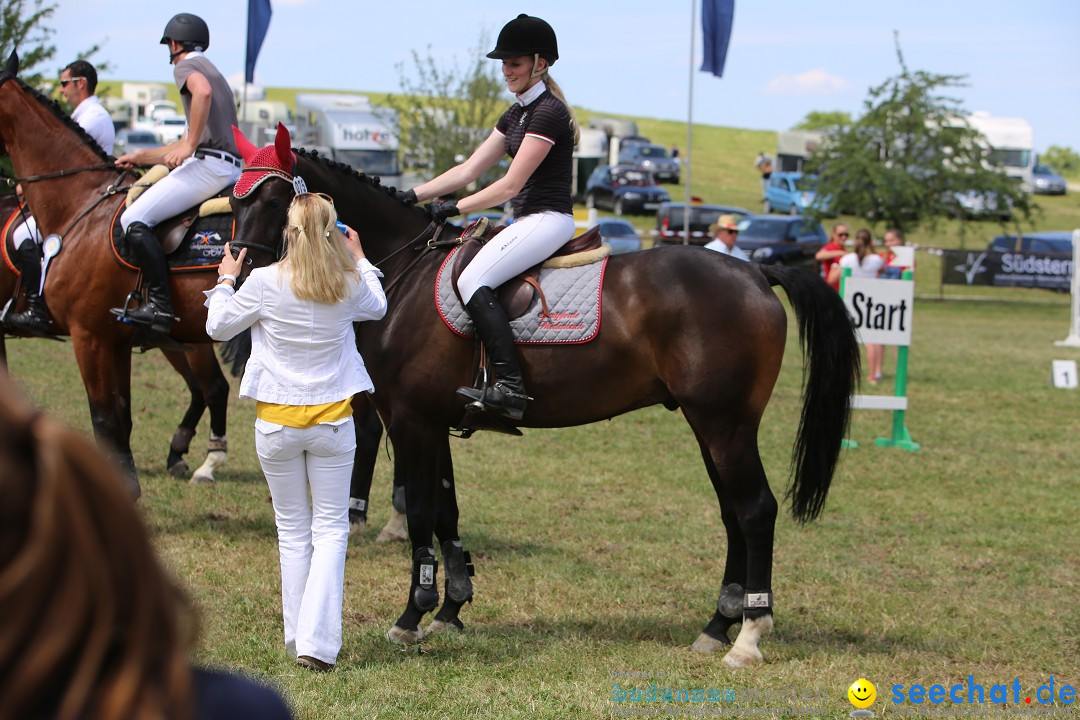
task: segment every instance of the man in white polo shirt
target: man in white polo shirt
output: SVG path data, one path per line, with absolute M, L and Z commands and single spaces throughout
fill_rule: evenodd
M 71 117 L 108 154 L 112 154 L 115 135 L 115 128 L 111 117 L 96 95 L 97 77 L 96 69 L 89 62 L 80 59 L 71 63 L 61 71 L 59 82 L 61 95 L 74 109 Z M 27 309 L 23 312 L 11 315 L 7 321 L 15 328 L 32 335 L 49 334 L 49 315 L 43 297 L 39 290 L 41 283 L 41 249 L 42 237 L 32 216 L 13 232 L 13 242 L 17 249 L 15 260 L 21 273 L 21 287 L 27 298 Z
M 716 223 L 710 226 L 710 234 L 715 238 L 703 247 L 723 253 L 744 261 L 750 261 L 749 256 L 742 250 L 736 247 L 738 233 L 737 220 L 734 214 L 724 214 L 719 217 Z

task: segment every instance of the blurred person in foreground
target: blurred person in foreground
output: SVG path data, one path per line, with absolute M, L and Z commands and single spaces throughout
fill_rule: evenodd
M 189 657 L 197 622 L 184 594 L 161 566 L 120 475 L 89 440 L 44 416 L 24 399 L 5 376 L 0 376 L 0 685 L 0 719 L 101 720 L 287 720 L 291 714 L 278 693 L 243 677 L 191 667 Z
M 226 243 L 218 283 L 207 295 L 207 332 L 214 340 L 227 340 L 251 327 L 252 349 L 241 383 L 240 396 L 256 400 L 255 446 L 272 498 L 278 535 L 285 648 L 300 666 L 316 671 L 332 671 L 342 644 L 342 610 L 345 562 L 349 529 L 349 495 L 356 443 L 351 401 L 354 395 L 375 390 L 357 348 L 353 322 L 382 319 L 388 307 L 378 271 L 365 257 L 355 230 L 339 231 L 333 202 L 323 194 L 305 193 L 295 196 L 288 210 L 282 260 L 251 272 L 239 290 L 233 289 L 247 253 L 243 249 L 235 259 Z

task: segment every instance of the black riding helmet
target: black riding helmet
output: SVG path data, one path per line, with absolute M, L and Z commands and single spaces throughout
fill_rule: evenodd
M 493 59 L 503 59 L 538 54 L 546 60 L 550 66 L 558 59 L 557 39 L 554 31 L 548 23 L 541 19 L 523 13 L 506 24 L 500 32 L 495 49 L 488 53 L 486 57 Z
M 179 13 L 169 20 L 165 28 L 160 44 L 167 44 L 170 39 L 179 43 L 186 48 L 192 49 L 197 48 L 205 51 L 209 45 L 209 30 L 207 24 L 198 16 L 187 13 Z

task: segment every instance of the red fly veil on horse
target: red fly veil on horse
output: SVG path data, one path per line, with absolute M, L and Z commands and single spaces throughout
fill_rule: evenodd
M 242 198 L 254 191 L 263 181 L 272 176 L 281 177 L 293 184 L 293 170 L 296 158 L 291 149 L 291 139 L 288 129 L 279 121 L 274 144 L 260 149 L 254 146 L 236 126 L 232 127 L 235 142 L 244 162 L 245 168 L 234 187 L 234 196 Z

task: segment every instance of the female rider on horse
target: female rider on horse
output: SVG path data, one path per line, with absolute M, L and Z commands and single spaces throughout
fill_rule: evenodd
M 402 201 L 413 202 L 436 198 L 462 188 L 477 179 L 508 153 L 513 159 L 506 175 L 484 189 L 453 202 L 431 202 L 432 218 L 438 222 L 455 215 L 500 205 L 512 198 L 515 222 L 498 235 L 498 242 L 487 242 L 457 280 L 459 293 L 491 360 L 495 382 L 482 392 L 473 388 L 459 388 L 458 394 L 471 402 L 480 401 L 489 411 L 514 421 L 521 419 L 528 400 L 508 320 L 492 289 L 547 258 L 572 237 L 575 229 L 572 213 L 572 155 L 578 134 L 577 123 L 560 89 L 547 73 L 558 57 L 556 34 L 543 19 L 522 14 L 502 28 L 496 46 L 486 57 L 502 60 L 502 71 L 508 89 L 516 95 L 516 103 L 501 116 L 493 131 L 468 160 L 410 191 L 397 193 Z

